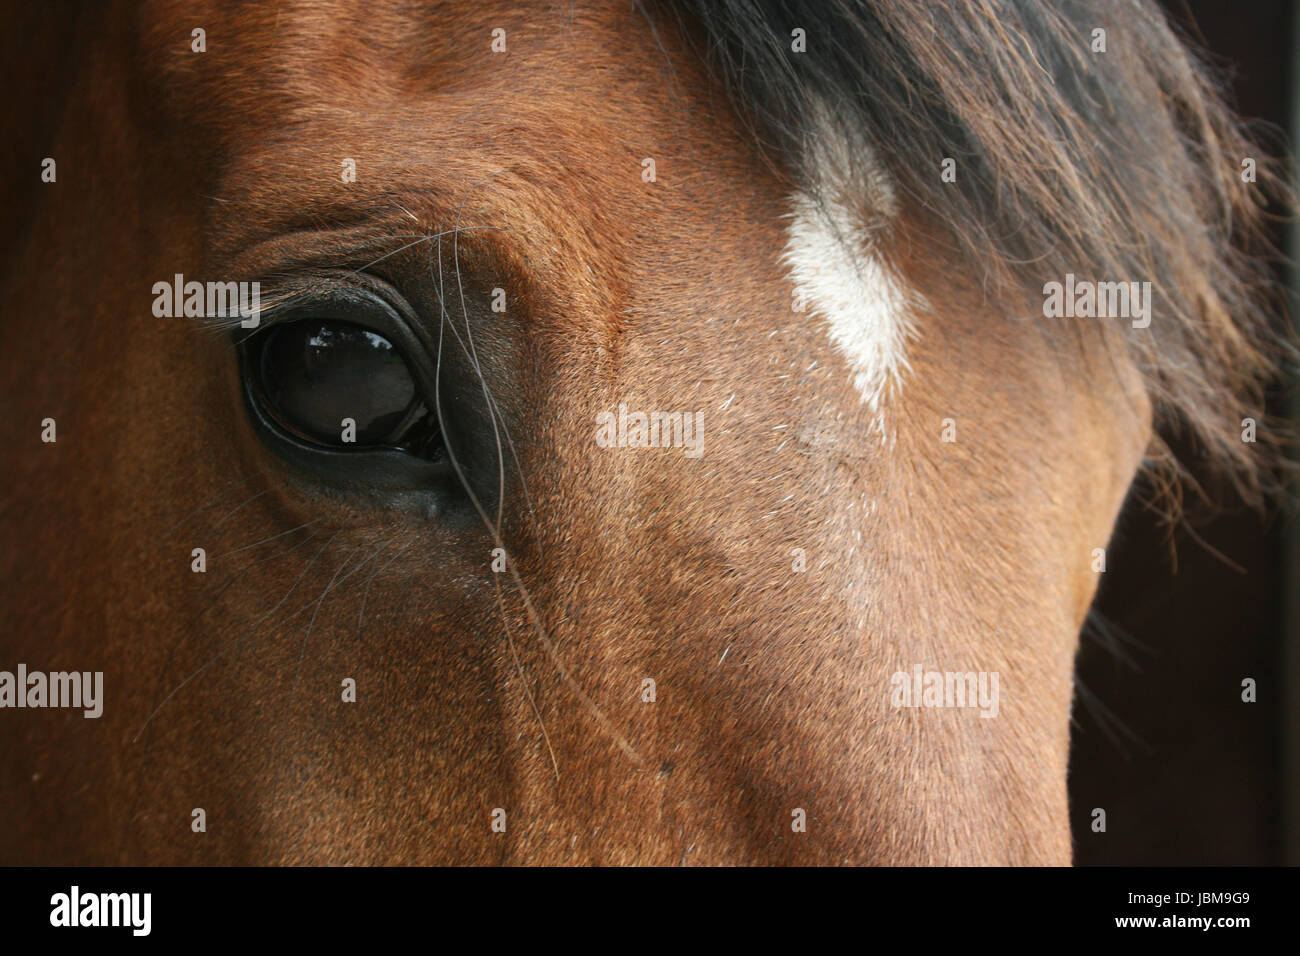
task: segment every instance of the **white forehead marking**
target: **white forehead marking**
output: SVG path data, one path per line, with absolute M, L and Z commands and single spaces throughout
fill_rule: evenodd
M 784 260 L 798 295 L 812 314 L 824 321 L 831 340 L 845 357 L 853 373 L 855 387 L 872 412 L 883 442 L 886 438 L 883 403 L 888 393 L 899 386 L 908 368 L 906 346 L 915 333 L 913 310 L 921 299 L 902 285 L 881 254 L 879 237 L 897 210 L 891 185 L 864 143 L 851 145 L 843 135 L 826 135 L 815 157 L 820 200 L 805 191 L 793 195 Z M 855 176 L 847 159 L 852 152 L 862 161 Z

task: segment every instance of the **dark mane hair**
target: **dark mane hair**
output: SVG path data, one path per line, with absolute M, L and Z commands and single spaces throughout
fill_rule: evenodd
M 815 171 L 807 167 L 819 129 L 809 118 L 820 109 L 868 135 L 902 198 L 948 222 L 961 256 L 988 272 L 990 292 L 1035 289 L 1070 272 L 1098 280 L 1151 281 L 1152 322 L 1144 331 L 1113 322 L 1103 335 L 1122 336 L 1141 370 L 1161 425 L 1190 433 L 1247 498 L 1256 501 L 1279 457 L 1275 429 L 1260 427 L 1258 445 L 1240 441 L 1241 418 L 1263 420 L 1265 387 L 1292 351 L 1285 323 L 1284 295 L 1271 270 L 1278 255 L 1267 240 L 1267 210 L 1295 208 L 1280 166 L 1257 148 L 1222 99 L 1213 71 L 1180 38 L 1159 8 L 1145 0 L 1088 3 L 1046 0 L 682 0 L 665 5 L 713 65 L 764 147 L 807 188 L 816 189 Z M 960 171 L 955 183 L 940 182 L 939 162 L 953 156 Z M 1106 29 L 1106 53 L 1091 52 L 1092 30 Z M 1174 465 L 1160 440 L 1151 451 L 1154 464 Z M 792 53 L 793 29 L 806 30 L 806 53 Z M 1242 160 L 1256 159 L 1256 182 L 1242 182 Z

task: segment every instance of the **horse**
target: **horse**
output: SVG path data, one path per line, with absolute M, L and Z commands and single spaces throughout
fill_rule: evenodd
M 1218 77 L 1152 3 L 876 0 L 705 0 L 540 4 L 325 0 L 258 5 L 157 0 L 46 7 L 13 15 L 14 110 L 1 329 L 5 412 L 0 719 L 0 862 L 53 864 L 1070 864 L 1067 776 L 1075 652 L 1120 508 L 1139 474 L 1153 476 L 1175 510 L 1185 475 L 1161 436 L 1182 435 L 1250 501 L 1275 487 L 1281 430 L 1263 416 L 1263 391 L 1290 352 L 1264 230 L 1270 211 L 1290 201 L 1277 167 L 1225 103 Z

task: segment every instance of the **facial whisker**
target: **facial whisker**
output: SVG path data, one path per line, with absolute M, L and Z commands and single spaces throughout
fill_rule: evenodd
M 172 524 L 160 535 L 149 544 L 156 545 L 187 521 L 198 514 L 215 506 L 233 490 L 246 484 L 254 478 L 264 473 L 264 471 L 257 471 L 240 480 L 233 482 L 220 492 L 217 497 L 205 504 L 197 507 Z
M 151 723 L 154 718 L 169 701 L 195 678 L 231 651 L 242 645 L 247 638 L 253 634 L 262 623 L 268 619 L 281 607 L 322 553 L 345 528 L 340 528 L 323 544 L 277 604 L 257 621 L 249 632 L 224 648 L 181 681 L 153 710 L 137 733 L 136 738 Z
M 246 499 L 233 509 L 228 512 L 212 525 L 213 528 L 218 527 L 248 504 L 262 497 L 272 491 L 272 488 L 267 488 Z
M 380 549 L 353 567 L 337 582 L 336 586 L 340 586 L 358 573 L 380 555 L 394 539 L 390 538 Z M 285 625 L 314 605 L 316 599 L 312 599 L 303 604 L 296 610 L 278 622 L 279 626 Z
M 289 697 L 291 700 L 297 685 L 303 661 L 310 637 L 321 606 L 333 587 L 342 572 L 359 548 L 353 548 L 347 555 L 341 563 L 315 603 L 315 608 L 302 642 Z
M 317 518 L 301 524 L 284 532 L 265 538 L 257 542 L 229 551 L 216 555 L 212 560 L 225 557 L 258 547 L 262 545 L 286 536 L 295 532 L 311 526 L 320 522 L 323 518 Z
M 509 621 L 500 584 L 494 576 L 494 584 L 508 648 L 523 690 L 537 721 L 552 764 L 556 780 L 560 778 L 558 761 L 543 719 L 532 692 L 528 685 L 528 680 L 510 633 Z
M 356 635 L 356 640 L 359 641 L 361 637 L 363 617 L 371 584 L 377 575 L 394 563 L 398 558 L 413 546 L 413 542 L 408 544 L 395 553 L 392 558 L 383 565 L 375 570 L 367 579 L 365 588 L 363 592 L 358 619 Z
M 407 243 L 396 249 L 367 263 L 353 272 L 360 273 L 389 258 L 417 245 L 435 239 L 439 239 L 444 233 L 437 233 L 433 234 L 425 234 L 411 242 Z M 496 230 L 501 227 L 487 226 L 465 227 L 477 230 Z
M 520 596 L 531 625 L 542 647 L 563 681 L 593 717 L 600 728 L 638 767 L 645 767 L 645 762 L 615 728 L 598 705 L 586 694 L 563 662 L 549 639 L 529 592 L 513 561 L 506 561 L 506 568 Z M 496 547 L 505 548 L 497 525 L 491 520 L 478 497 L 474 492 L 450 443 L 447 447 L 447 456 L 466 494 Z M 435 368 L 435 397 L 440 395 L 441 354 L 444 340 L 443 331 L 448 321 L 445 301 L 442 268 L 441 239 L 437 245 L 437 273 L 441 319 L 439 323 L 438 358 Z M 446 430 L 441 400 L 435 400 L 435 410 L 441 429 Z M 480 183 L 476 183 L 459 206 L 463 209 L 473 191 Z
M 173 643 L 155 681 L 155 701 L 162 681 L 170 667 L 177 651 L 192 635 L 200 620 L 215 607 L 227 590 L 253 568 L 269 561 L 283 558 L 300 548 L 315 538 L 314 534 L 284 550 L 253 561 L 234 573 L 222 584 L 217 593 L 194 618 L 181 637 Z M 151 729 L 145 741 L 132 802 L 125 819 L 118 843 L 119 853 L 124 844 L 132 820 L 138 806 L 152 751 L 152 733 Z M 146 722 L 133 737 L 131 743 L 137 743 L 141 733 L 150 725 Z M 154 713 L 160 705 L 156 704 Z

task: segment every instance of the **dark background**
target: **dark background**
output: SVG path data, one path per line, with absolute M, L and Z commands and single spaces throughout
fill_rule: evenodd
M 1296 588 L 1286 562 L 1297 522 L 1277 509 L 1266 519 L 1223 496 L 1226 505 L 1216 512 L 1190 504 L 1184 521 L 1172 528 L 1162 521 L 1150 485 L 1136 486 L 1108 551 L 1099 599 L 1080 649 L 1070 779 L 1071 813 L 1077 864 L 1297 864 L 1300 860 L 1284 848 L 1298 833 L 1286 825 L 1288 775 L 1296 769 L 1295 741 L 1284 730 L 1298 687 L 1288 683 L 1287 641 L 1297 637 L 1287 598 Z M 1249 3 L 1164 0 L 1163 5 L 1229 74 L 1231 96 L 1241 114 L 1283 127 L 1293 144 L 1300 138 L 1289 128 L 1296 82 L 1295 9 L 1290 0 L 1253 0 Z M 1270 411 L 1285 417 L 1291 390 L 1278 387 Z M 1241 680 L 1256 679 L 1258 703 L 1241 702 Z M 1093 808 L 1106 810 L 1106 833 L 1092 832 Z M 1195 451 L 1170 443 L 1195 472 Z M 1288 238 L 1279 226 L 1279 245 Z

